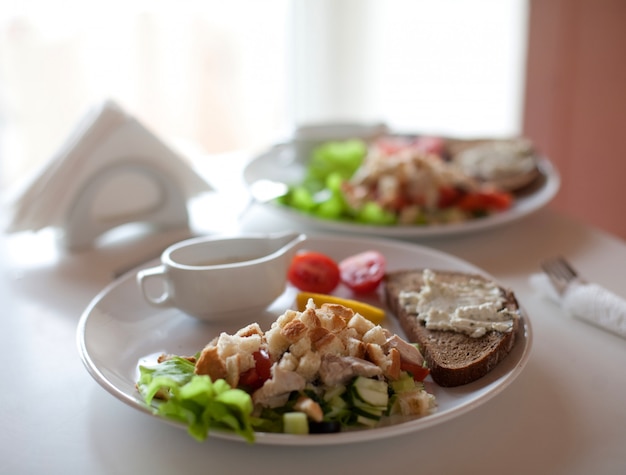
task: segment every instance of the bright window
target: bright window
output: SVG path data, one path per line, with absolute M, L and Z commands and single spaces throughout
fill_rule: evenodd
M 259 146 L 286 126 L 286 53 L 289 4 L 288 0 L 161 0 L 109 0 L 105 2 L 22 0 L 3 5 L 0 18 L 0 138 L 1 176 L 6 183 L 20 176 L 53 154 L 88 109 L 106 99 L 112 99 L 160 136 L 185 150 L 212 153 Z
M 503 135 L 520 133 L 525 53 L 527 0 L 109 0 L 105 2 L 23 0 L 3 5 L 0 20 L 0 176 L 2 184 L 12 183 L 52 155 L 89 108 L 105 99 L 112 99 L 162 137 L 193 158 L 234 150 L 252 150 L 267 145 L 297 123 L 341 120 L 383 121 L 400 130 L 465 135 Z
M 296 74 L 295 119 L 301 121 L 317 121 L 358 118 L 366 120 L 381 120 L 398 129 L 468 136 L 520 134 L 521 130 L 525 65 L 528 0 L 319 0 L 314 2 L 296 1 L 295 18 L 295 36 L 301 52 L 295 57 Z

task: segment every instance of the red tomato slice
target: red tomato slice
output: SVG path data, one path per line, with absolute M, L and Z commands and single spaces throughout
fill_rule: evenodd
M 415 381 L 423 381 L 429 373 L 429 369 L 423 366 L 403 360 L 401 360 L 400 367 L 401 370 L 409 372 L 412 376 Z
M 255 367 L 253 367 L 248 370 L 240 374 L 238 386 L 243 389 L 254 391 L 262 386 L 262 382 L 261 382 Z
M 259 377 L 263 382 L 271 377 L 271 370 L 272 362 L 269 356 L 269 354 L 266 349 L 262 349 L 255 352 L 253 355 L 255 362 L 255 366 L 257 373 Z
M 271 372 L 270 370 L 272 363 L 266 350 L 261 350 L 253 353 L 253 355 L 255 362 L 255 366 L 242 373 L 239 378 L 239 386 L 246 389 L 253 391 L 261 387 L 267 379 L 271 378 Z
M 465 211 L 475 211 L 496 210 L 500 211 L 508 209 L 512 204 L 513 199 L 510 193 L 494 190 L 486 190 L 473 193 L 469 193 L 460 198 L 458 202 L 458 206 Z
M 370 250 L 349 257 L 343 260 L 339 263 L 339 267 L 341 276 L 341 281 L 355 293 L 366 293 L 373 292 L 378 287 L 384 276 L 386 268 L 386 260 L 384 256 L 377 251 Z
M 511 207 L 513 203 L 513 196 L 509 193 L 501 191 L 493 191 L 490 193 L 488 193 L 488 198 L 489 206 L 494 209 L 502 211 L 507 209 Z
M 461 191 L 451 186 L 442 186 L 439 190 L 439 194 L 438 207 L 443 209 L 453 206 L 459 199 L 461 195 Z
M 307 251 L 298 254 L 294 257 L 288 269 L 287 274 L 288 280 L 299 289 L 303 291 L 323 294 L 332 292 L 336 288 L 340 281 L 340 273 L 338 265 L 333 259 L 326 255 L 321 253 L 311 251 Z

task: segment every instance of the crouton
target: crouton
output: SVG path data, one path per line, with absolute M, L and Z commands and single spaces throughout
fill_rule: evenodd
M 314 380 L 317 373 L 318 373 L 321 362 L 321 358 L 320 354 L 312 351 L 309 351 L 300 357 L 296 371 L 298 373 L 304 378 L 308 381 Z
M 295 402 L 294 409 L 297 411 L 305 413 L 310 419 L 316 422 L 321 422 L 324 416 L 323 411 L 320 405 L 309 397 L 301 397 Z
M 368 331 L 376 326 L 369 320 L 359 314 L 355 314 L 348 322 L 348 327 L 353 328 L 358 332 L 359 336 L 363 335 Z
M 383 374 L 390 380 L 397 380 L 400 376 L 401 371 L 400 368 L 400 354 L 397 349 L 393 348 L 386 354 L 384 350 L 380 345 L 373 343 L 367 343 L 365 346 L 366 359 L 377 365 L 383 370 Z
M 277 368 L 283 371 L 295 371 L 298 365 L 299 361 L 294 355 L 287 351 L 283 355 L 279 362 L 272 366 L 272 373 L 274 373 Z
M 315 328 L 321 326 L 321 322 L 314 308 L 308 308 L 300 315 L 299 320 L 303 323 L 309 328 Z
M 284 351 L 286 351 L 290 344 L 290 342 L 282 333 L 282 328 L 277 325 L 272 325 L 271 329 L 265 332 L 265 339 L 267 343 L 267 349 L 271 359 L 276 361 Z
M 287 310 L 287 311 L 277 318 L 277 320 L 272 324 L 272 328 L 275 324 L 276 325 L 281 328 L 293 320 L 297 317 L 299 313 L 297 311 L 293 310 Z
M 203 349 L 195 365 L 195 373 L 199 375 L 208 375 L 212 380 L 225 379 L 227 375 L 226 365 L 218 355 L 218 350 L 216 346 L 209 345 Z
M 251 354 L 259 350 L 262 342 L 261 334 L 252 334 L 249 336 L 229 335 L 225 333 L 222 333 L 217 342 L 217 346 L 220 357 L 224 359 L 238 353 L 246 353 Z
M 322 354 L 330 353 L 340 355 L 344 355 L 346 351 L 345 346 L 339 337 L 335 334 L 327 331 L 327 333 L 322 335 L 318 339 L 311 338 L 312 342 L 312 348 Z
M 386 343 L 387 339 L 387 335 L 383 328 L 379 326 L 373 326 L 371 329 L 364 333 L 362 338 L 365 343 L 374 343 L 382 346 Z
M 359 338 L 349 337 L 342 340 L 346 349 L 347 355 L 359 358 L 364 358 L 366 350 L 365 347 L 366 346 Z
M 351 319 L 355 312 L 352 309 L 339 304 L 325 303 L 321 307 L 322 312 L 328 312 L 333 315 L 339 316 L 343 318 L 345 322 Z
M 308 335 L 304 335 L 304 336 L 294 343 L 290 345 L 289 350 L 293 355 L 299 358 L 311 350 L 312 341 Z
M 259 324 L 255 322 L 241 329 L 236 332 L 236 335 L 242 337 L 248 337 L 253 335 L 257 335 L 261 336 L 263 335 L 263 331 L 261 329 Z
M 237 387 L 239 380 L 239 376 L 241 371 L 240 366 L 241 354 L 235 354 L 230 356 L 225 359 L 226 375 L 225 380 L 233 387 Z
M 302 321 L 298 320 L 292 320 L 281 329 L 281 335 L 285 337 L 290 343 L 296 342 L 306 334 L 308 330 L 306 326 Z

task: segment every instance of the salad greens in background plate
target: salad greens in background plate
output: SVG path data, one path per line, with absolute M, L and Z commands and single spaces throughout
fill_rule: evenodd
M 160 309 L 152 307 L 145 302 L 136 284 L 135 275 L 132 271 L 106 287 L 89 305 L 82 314 L 77 331 L 77 339 L 80 355 L 89 373 L 99 384 L 116 398 L 141 412 L 186 430 L 187 425 L 153 413 L 153 409 L 146 404 L 135 384 L 141 379 L 139 366 L 152 366 L 160 354 L 194 355 L 222 331 L 231 333 L 251 322 L 238 320 L 222 325 L 211 325 L 201 322 L 174 309 Z M 471 384 L 454 388 L 442 388 L 433 383 L 428 377 L 425 381 L 426 389 L 436 397 L 438 408 L 433 414 L 392 425 L 338 433 L 302 435 L 259 432 L 254 433 L 255 444 L 288 445 L 325 445 L 361 442 L 417 432 L 457 417 L 485 403 L 510 385 L 520 374 L 528 361 L 532 339 L 531 325 L 526 314 L 522 311 L 522 328 L 516 345 L 507 358 L 485 377 Z M 310 236 L 307 245 L 309 249 L 325 253 L 337 260 L 374 248 L 386 257 L 388 271 L 405 269 L 409 266 L 486 274 L 481 269 L 451 255 L 420 246 L 377 238 L 330 236 Z M 257 321 L 263 330 L 288 308 L 295 308 L 297 289 L 288 285 L 284 293 L 266 311 L 259 314 Z M 212 430 L 208 437 L 243 442 L 246 435 L 224 430 Z M 394 317 L 388 314 L 382 324 L 402 337 L 403 333 Z M 379 296 L 375 294 L 359 300 L 385 308 Z M 355 298 L 348 289 L 340 286 L 333 293 L 342 298 Z M 154 265 L 155 261 L 145 265 Z
M 351 208 L 342 192 L 342 182 L 349 179 L 359 167 L 372 141 L 382 136 L 325 140 L 318 134 L 314 137 L 296 138 L 292 141 L 277 145 L 252 160 L 244 169 L 244 180 L 253 198 L 272 212 L 290 220 L 316 228 L 334 231 L 394 237 L 422 237 L 460 234 L 488 229 L 520 219 L 542 208 L 556 195 L 560 185 L 560 176 L 548 159 L 538 157 L 539 175 L 531 185 L 515 195 L 511 207 L 484 216 L 460 221 L 454 221 L 456 208 L 441 211 L 443 218 L 447 220 L 445 213 L 452 215 L 448 222 L 436 222 L 430 219 L 416 219 L 415 224 L 399 224 L 397 216 L 384 209 L 374 201 L 366 203 L 357 209 Z M 411 137 L 388 134 L 381 137 Z M 259 190 L 270 192 L 260 197 Z

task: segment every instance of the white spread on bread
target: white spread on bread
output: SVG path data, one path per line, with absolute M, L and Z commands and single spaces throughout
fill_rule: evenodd
M 496 180 L 530 172 L 536 167 L 536 159 L 532 142 L 526 139 L 487 142 L 470 148 L 458 154 L 454 161 L 468 175 L 491 180 Z
M 424 322 L 426 327 L 431 330 L 442 330 L 460 332 L 472 337 L 481 337 L 489 331 L 508 332 L 513 328 L 513 320 L 518 317 L 517 313 L 510 311 L 504 307 L 505 300 L 499 287 L 495 282 L 470 277 L 465 281 L 449 282 L 438 278 L 432 270 L 427 269 L 423 271 L 424 284 L 419 291 L 402 291 L 399 296 L 401 304 L 408 313 L 416 314 L 418 319 Z

